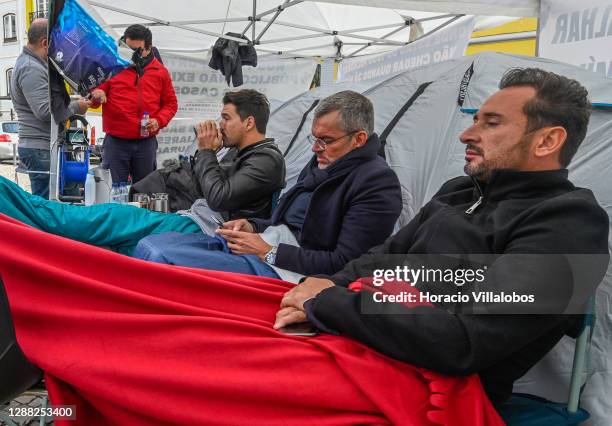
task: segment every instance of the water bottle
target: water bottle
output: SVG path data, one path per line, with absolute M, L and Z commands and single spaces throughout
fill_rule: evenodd
M 124 204 L 123 200 L 123 196 L 125 192 L 125 182 L 119 182 L 119 192 L 117 196 L 119 203 L 120 204 Z
M 147 137 L 149 136 L 149 132 L 147 128 L 148 123 L 149 119 L 149 113 L 145 111 L 142 117 L 140 127 L 140 136 L 143 137 Z
M 86 177 L 85 186 L 85 205 L 88 206 L 95 204 L 96 196 L 96 183 L 94 174 L 93 170 L 89 170 Z
M 121 204 L 121 198 L 120 187 L 119 183 L 113 183 L 110 195 L 110 203 L 112 203 Z
M 127 204 L 129 200 L 129 192 L 128 183 L 126 182 L 121 182 L 121 186 L 120 184 L 121 190 L 121 203 L 123 204 Z
M 129 203 L 130 201 L 130 194 L 132 183 L 131 177 L 129 175 L 128 177 L 128 181 L 126 182 L 125 195 L 125 203 Z

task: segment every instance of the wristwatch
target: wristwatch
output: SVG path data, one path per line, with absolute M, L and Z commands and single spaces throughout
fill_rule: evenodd
M 273 246 L 271 250 L 266 253 L 265 258 L 265 262 L 271 265 L 273 265 L 275 264 L 278 247 L 279 246 Z

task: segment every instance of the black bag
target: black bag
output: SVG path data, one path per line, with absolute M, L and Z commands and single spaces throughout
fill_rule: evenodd
M 131 194 L 138 193 L 145 193 L 149 194 L 158 193 L 168 193 L 169 212 L 189 209 L 196 200 L 204 197 L 201 193 L 199 185 L 194 175 L 191 162 L 185 160 L 181 161 L 172 159 L 164 161 L 163 168 L 154 171 L 138 182 L 132 185 Z

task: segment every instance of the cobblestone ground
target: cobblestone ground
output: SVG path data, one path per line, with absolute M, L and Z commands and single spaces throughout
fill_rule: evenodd
M 5 161 L 0 164 L 0 175 L 12 181 L 15 181 L 15 167 L 12 163 L 12 161 Z M 30 192 L 30 185 L 28 176 L 24 174 L 20 174 L 18 177 L 19 183 L 21 187 Z
M 10 409 L 21 408 L 34 408 L 41 407 L 43 404 L 48 403 L 46 399 L 46 393 L 43 389 L 39 390 L 28 392 L 12 401 L 8 406 L 2 407 L 0 414 L 10 418 L 11 421 L 20 426 L 32 426 L 41 424 L 39 417 L 29 416 L 24 417 L 10 416 Z M 42 424 L 49 425 L 54 425 L 52 419 L 48 419 Z M 8 425 L 0 419 L 0 425 L 3 426 Z

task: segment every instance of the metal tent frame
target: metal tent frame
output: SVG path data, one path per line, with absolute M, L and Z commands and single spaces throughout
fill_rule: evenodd
M 176 28 L 182 30 L 235 41 L 241 44 L 250 44 L 265 55 L 275 55 L 287 57 L 301 57 L 332 58 L 339 60 L 361 54 L 371 46 L 382 45 L 399 47 L 414 42 L 416 38 L 404 42 L 388 39 L 401 31 L 423 22 L 438 20 L 444 21 L 430 31 L 420 34 L 418 38 L 427 36 L 451 24 L 464 15 L 460 14 L 442 14 L 430 17 L 419 19 L 401 15 L 402 21 L 395 23 L 375 26 L 338 30 L 302 25 L 295 23 L 283 21 L 278 19 L 285 10 L 305 2 L 305 0 L 286 0 L 276 7 L 257 13 L 257 0 L 252 1 L 253 8 L 250 16 L 222 19 L 169 21 L 157 18 L 125 9 L 105 4 L 95 0 L 89 0 L 89 5 L 144 20 L 141 24 L 147 26 L 164 26 Z M 225 22 L 243 22 L 247 23 L 241 35 L 246 35 L 250 29 L 251 41 L 225 35 L 219 32 L 194 27 L 194 25 L 216 24 Z M 330 41 L 324 44 L 318 44 L 305 47 L 293 48 L 279 50 L 267 46 L 276 43 L 322 37 L 331 37 Z M 312 32 L 312 34 L 272 39 L 268 39 L 264 37 L 272 25 L 282 26 Z M 335 48 L 336 54 L 332 56 L 298 53 L 300 52 L 324 48 L 331 47 Z M 189 49 L 181 48 L 162 48 L 163 51 L 181 53 L 195 53 L 207 51 L 208 48 Z M 371 31 L 378 30 L 392 28 L 392 30 L 380 37 L 374 37 L 363 34 Z M 110 24 L 109 28 L 124 28 L 132 24 L 132 22 Z M 339 36 L 363 41 L 361 42 L 343 42 Z M 257 22 L 265 24 L 261 30 L 257 32 Z M 348 46 L 354 47 L 349 52 Z

